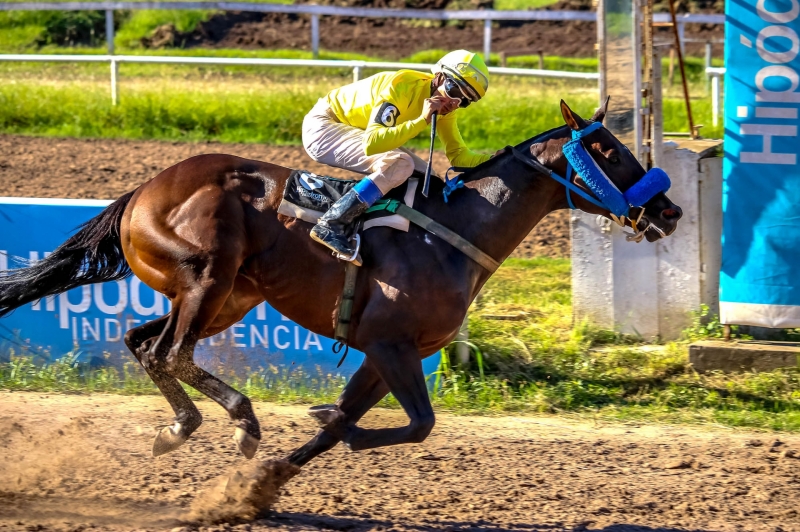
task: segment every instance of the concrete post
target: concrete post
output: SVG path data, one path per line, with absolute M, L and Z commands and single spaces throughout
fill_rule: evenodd
M 705 269 L 706 280 L 718 274 L 718 265 L 714 265 L 713 236 L 701 242 L 700 233 L 701 222 L 713 226 L 721 219 L 721 210 L 709 206 L 703 215 L 711 218 L 706 221 L 701 215 L 700 168 L 708 168 L 709 177 L 703 177 L 708 196 L 721 193 L 711 174 L 721 166 L 718 161 L 700 164 L 717 149 L 719 141 L 686 141 L 680 144 L 661 141 L 660 116 L 660 58 L 663 51 L 654 50 L 654 95 L 652 143 L 654 162 L 666 170 L 673 182 L 668 197 L 682 208 L 684 214 L 674 234 L 655 243 L 642 242 L 638 244 L 626 241 L 626 232 L 604 218 L 575 211 L 571 218 L 573 310 L 574 321 L 588 320 L 601 327 L 648 338 L 675 339 L 688 324 L 690 312 L 717 299 L 713 287 L 701 283 L 701 267 Z M 598 38 L 600 58 L 601 96 L 613 95 L 605 124 L 632 151 L 639 152 L 640 138 L 641 79 L 639 66 L 641 62 L 638 20 L 633 3 L 602 0 L 598 9 Z M 605 24 L 606 17 L 615 24 Z

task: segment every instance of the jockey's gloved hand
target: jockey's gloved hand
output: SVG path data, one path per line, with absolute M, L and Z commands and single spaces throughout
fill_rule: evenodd
M 461 100 L 449 98 L 437 94 L 429 98 L 424 100 L 421 116 L 425 118 L 426 122 L 430 124 L 434 112 L 441 116 L 447 115 L 457 109 Z

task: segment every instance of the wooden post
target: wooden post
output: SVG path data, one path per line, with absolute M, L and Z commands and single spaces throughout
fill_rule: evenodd
M 311 14 L 311 37 L 312 59 L 318 59 L 319 55 L 319 15 L 315 14 Z
M 651 137 L 651 147 L 652 163 L 654 167 L 660 167 L 664 164 L 663 159 L 663 128 L 662 73 L 662 47 L 657 46 L 653 46 L 653 54 L 652 93 L 652 113 L 651 122 L 652 126 Z
M 500 63 L 503 68 L 507 67 L 507 57 L 506 52 L 502 51 L 499 54 Z
M 544 64 L 544 56 L 543 51 L 539 51 L 538 54 L 538 68 L 541 70 L 545 69 Z

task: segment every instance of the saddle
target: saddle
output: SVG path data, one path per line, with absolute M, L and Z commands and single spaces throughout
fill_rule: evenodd
M 411 222 L 447 242 L 492 273 L 500 266 L 496 261 L 452 231 L 412 208 L 416 195 L 422 193 L 418 189 L 422 174 L 415 171 L 404 186 L 393 189 L 365 213 L 360 219 L 355 221 L 349 229 L 353 233 L 375 227 L 390 227 L 408 233 Z M 278 214 L 314 223 L 340 198 L 356 185 L 357 180 L 344 180 L 326 176 L 320 176 L 304 170 L 293 170 L 287 182 L 283 197 L 278 209 Z M 339 353 L 344 347 L 344 353 L 339 363 L 340 366 L 347 354 L 349 326 L 355 292 L 358 267 L 361 263 L 360 258 L 346 263 L 344 286 L 337 313 L 334 353 Z
M 339 179 L 327 176 L 322 176 L 303 170 L 294 170 L 287 181 L 283 197 L 278 209 L 279 214 L 314 223 L 340 198 L 348 192 L 359 181 Z M 350 229 L 354 232 L 360 222 L 360 230 L 367 230 L 374 227 L 390 227 L 401 231 L 408 232 L 410 224 L 409 220 L 386 209 L 367 211 Z M 415 172 L 408 180 L 405 186 L 397 187 L 384 196 L 383 200 L 400 202 L 409 207 L 413 207 L 421 176 Z

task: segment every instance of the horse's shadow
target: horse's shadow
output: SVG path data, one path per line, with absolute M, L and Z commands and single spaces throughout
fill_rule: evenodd
M 271 514 L 263 520 L 252 524 L 264 524 L 268 526 L 298 526 L 315 528 L 321 530 L 331 530 L 352 532 L 384 530 L 390 531 L 399 529 L 422 532 L 557 532 L 565 531 L 584 532 L 712 532 L 706 529 L 691 528 L 654 527 L 630 524 L 616 524 L 600 528 L 593 527 L 590 521 L 582 524 L 570 525 L 523 523 L 516 523 L 509 525 L 499 525 L 486 520 L 466 521 L 438 520 L 434 523 L 421 523 L 413 524 L 372 518 L 331 516 L 305 513 L 281 512 Z

